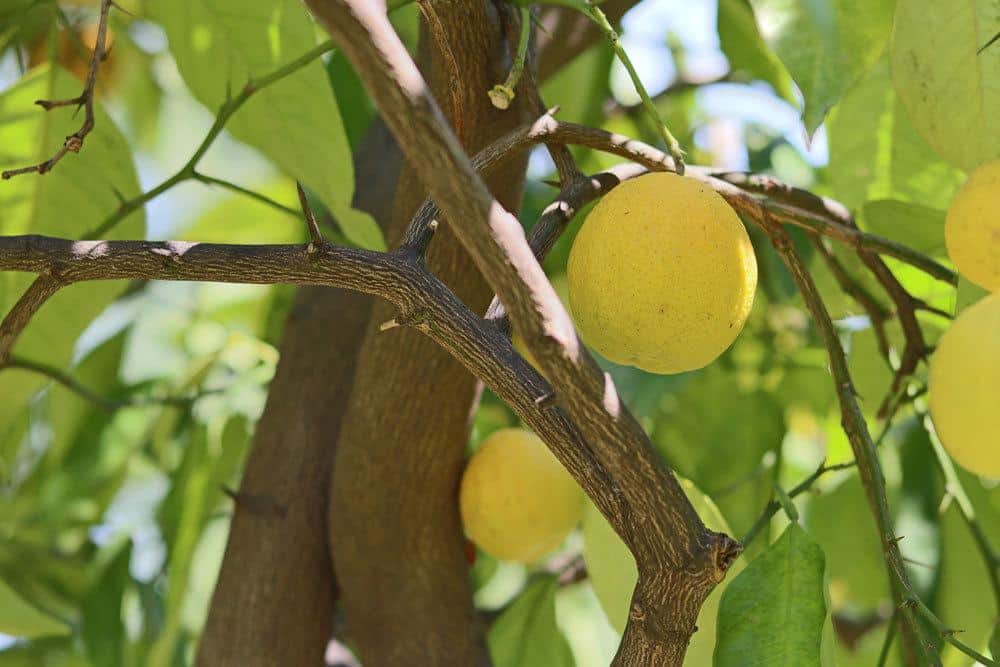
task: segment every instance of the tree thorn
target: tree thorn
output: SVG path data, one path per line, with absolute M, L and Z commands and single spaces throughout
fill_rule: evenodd
M 296 181 L 296 185 L 299 199 L 312 241 L 307 248 L 308 254 L 312 254 L 315 250 L 314 245 L 321 245 L 325 243 L 325 240 L 320 229 L 307 198 L 306 194 L 300 182 Z
M 547 409 L 556 405 L 557 401 L 556 395 L 553 391 L 549 391 L 535 398 L 535 402 L 538 407 L 542 409 Z

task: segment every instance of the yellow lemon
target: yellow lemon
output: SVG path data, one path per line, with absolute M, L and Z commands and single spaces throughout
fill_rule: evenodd
M 592 503 L 588 502 L 582 525 L 584 543 L 583 554 L 589 578 L 600 603 L 612 626 L 620 633 L 624 631 L 633 592 L 638 578 L 637 569 L 633 556 L 608 522 Z M 710 666 L 715 645 L 718 608 L 724 587 L 746 565 L 741 557 L 731 567 L 726 579 L 716 587 L 703 604 L 697 623 L 698 630 L 693 636 L 686 655 L 685 664 Z M 681 486 L 707 527 L 717 532 L 730 533 L 728 525 L 713 501 L 688 480 L 680 479 Z
M 1000 291 L 984 298 L 961 313 L 940 339 L 931 360 L 929 382 L 929 405 L 935 428 L 945 449 L 962 466 L 971 472 L 987 477 L 1000 478 Z
M 551 453 L 541 439 L 530 431 L 518 428 L 509 428 L 494 432 L 483 441 L 468 463 L 461 482 L 460 497 L 461 516 L 467 535 L 485 552 L 498 559 L 526 562 L 532 562 L 558 547 L 581 519 L 584 505 L 584 495 L 572 477 Z
M 972 282 L 990 291 L 1000 290 L 1000 158 L 981 165 L 974 170 L 954 198 L 947 213 L 945 227 L 945 239 L 949 256 L 959 271 Z
M 568 265 L 569 293 L 573 316 L 584 340 L 608 359 L 656 373 L 674 373 L 701 368 L 717 358 L 738 336 L 752 307 L 758 272 L 751 243 L 738 216 L 715 191 L 697 180 L 666 173 L 652 173 L 622 183 L 602 199 L 589 214 L 572 247 Z

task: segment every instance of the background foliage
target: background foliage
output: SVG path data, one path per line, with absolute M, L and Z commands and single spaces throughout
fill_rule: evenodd
M 28 370 L 0 367 L 0 665 L 171 665 L 191 662 L 220 562 L 242 463 L 277 360 L 275 346 L 291 293 L 288 287 L 91 283 L 65 290 L 41 311 L 14 351 L 19 356 L 67 372 L 104 399 L 96 402 Z M 854 211 L 863 227 L 944 260 L 943 213 L 968 169 L 1000 154 L 1000 45 L 977 52 L 1000 28 L 997 0 L 644 1 L 625 19 L 624 40 L 664 117 L 696 163 L 767 173 L 840 200 Z M 111 17 L 116 41 L 101 84 L 98 122 L 84 149 L 43 178 L 24 177 L 0 183 L 0 233 L 81 237 L 110 218 L 121 203 L 161 183 L 184 165 L 209 130 L 217 112 L 243 88 L 323 41 L 298 1 L 193 0 L 159 4 L 131 0 Z M 753 314 L 739 342 L 718 361 L 701 371 L 663 378 L 607 363 L 620 390 L 668 462 L 714 501 L 736 537 L 747 535 L 778 488 L 791 489 L 820 466 L 851 462 L 819 337 L 770 245 L 754 238 L 762 277 Z M 198 169 L 265 196 L 255 198 L 190 177 L 110 227 L 106 236 L 254 242 L 298 242 L 306 231 L 296 218 L 293 179 L 300 179 L 337 222 L 336 238 L 372 248 L 384 243 L 372 219 L 348 207 L 354 184 L 350 155 L 374 115 L 346 61 L 334 52 L 262 90 L 238 109 Z M 747 548 L 746 569 L 723 584 L 714 664 L 850 665 L 875 665 L 893 612 L 877 536 L 856 472 L 849 467 L 824 474 L 783 513 L 766 522 Z M 977 650 L 997 652 L 997 601 L 984 563 L 939 466 L 940 449 L 927 428 L 924 401 L 916 394 L 886 429 L 879 448 L 911 577 L 927 604 Z M 585 576 L 571 576 L 582 545 L 577 533 L 552 558 L 528 567 L 478 556 L 473 569 L 477 605 L 494 619 L 488 641 L 496 665 L 602 665 L 612 656 L 618 640 Z M 93 6 L 44 0 L 0 0 L 0 167 L 18 166 L 48 156 L 73 125 L 72 108 L 42 114 L 33 100 L 76 95 L 71 54 L 59 53 L 67 28 L 94 21 Z M 606 44 L 590 49 L 544 87 L 545 101 L 563 106 L 560 116 L 657 143 L 658 138 Z M 889 321 L 890 361 L 883 359 L 867 315 L 844 293 L 824 260 L 800 233 L 798 241 L 837 321 L 873 433 L 883 431 L 875 413 L 889 387 L 903 336 Z M 902 265 L 891 264 L 913 295 L 952 313 L 981 295 L 964 282 L 956 292 Z M 986 537 L 1000 546 L 1000 487 L 957 470 Z M 529 225 L 551 199 L 546 156 L 533 156 L 521 218 Z M 488 393 L 477 413 L 471 445 L 517 418 Z M 544 264 L 558 287 L 580 215 Z M 6 312 L 28 284 L 24 275 L 0 274 L 0 311 Z M 417 13 L 411 6 L 394 14 L 399 30 L 414 45 Z M 864 285 L 869 279 L 853 255 L 836 252 L 847 272 Z M 579 152 L 581 165 L 590 171 L 613 163 L 608 156 Z M 921 311 L 931 344 L 947 321 Z M 969 658 L 945 646 L 945 665 L 971 665 Z

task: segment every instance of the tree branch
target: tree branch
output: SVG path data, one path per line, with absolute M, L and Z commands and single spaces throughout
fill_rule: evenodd
M 865 420 L 858 405 L 846 358 L 835 328 L 812 278 L 797 252 L 789 235 L 771 213 L 770 208 L 734 186 L 725 187 L 719 184 L 725 190 L 732 188 L 730 203 L 738 202 L 740 211 L 759 224 L 768 235 L 799 289 L 826 345 L 842 415 L 842 426 L 850 442 L 861 480 L 865 489 L 877 526 L 889 575 L 895 605 L 902 607 L 907 600 L 914 596 L 904 569 L 886 498 L 885 482 L 878 457 Z M 920 664 L 940 664 L 936 651 L 927 639 L 925 631 L 910 608 L 904 606 L 902 615 L 903 635 L 908 651 L 921 660 Z
M 26 290 L 0 323 L 0 364 L 7 361 L 18 338 L 42 305 L 62 287 L 63 283 L 50 275 L 39 271 L 40 275 Z M 15 237 L 0 237 L 0 244 L 6 239 Z
M 569 317 L 527 245 L 519 222 L 493 199 L 453 136 L 417 69 L 383 13 L 374 5 L 358 2 L 312 0 L 308 3 L 321 24 L 335 37 L 361 77 L 409 160 L 426 165 L 419 176 L 450 219 L 464 222 L 451 227 L 514 316 L 516 327 L 554 385 L 558 403 L 577 424 L 603 468 L 613 475 L 618 487 L 586 488 L 632 550 L 640 570 L 640 580 L 633 598 L 631 620 L 616 660 L 623 665 L 655 652 L 667 664 L 681 664 L 702 601 L 724 574 L 741 549 L 730 537 L 707 531 L 675 478 L 657 455 L 642 428 L 623 405 L 609 376 L 602 372 L 577 337 Z M 615 506 L 619 497 L 628 506 L 629 520 L 625 521 Z M 581 480 L 585 473 L 563 460 L 572 473 Z M 559 457 L 559 448 L 549 443 Z
M 78 153 L 82 148 L 85 139 L 95 125 L 94 102 L 98 65 L 106 59 L 107 51 L 106 45 L 108 19 L 113 0 L 102 0 L 100 9 L 97 35 L 83 90 L 78 97 L 60 100 L 37 100 L 35 103 L 47 111 L 60 107 L 73 106 L 84 108 L 84 121 L 80 128 L 66 138 L 62 147 L 50 158 L 40 163 L 25 167 L 3 171 L 0 178 L 6 180 L 18 175 L 37 172 L 40 176 L 47 173 L 69 152 Z

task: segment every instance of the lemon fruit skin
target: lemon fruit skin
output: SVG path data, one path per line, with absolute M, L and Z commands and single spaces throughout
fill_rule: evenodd
M 931 360 L 929 382 L 929 405 L 936 431 L 945 449 L 957 463 L 971 472 L 987 477 L 1000 478 L 1000 292 L 987 296 L 960 313 L 940 339 Z
M 945 225 L 945 240 L 949 256 L 959 272 L 971 281 L 992 292 L 1000 291 L 1000 158 L 980 165 L 969 176 L 954 198 L 948 210 Z
M 548 449 L 540 438 L 528 430 L 517 428 L 509 428 L 496 431 L 486 438 L 471 458 L 463 475 L 460 491 L 460 508 L 463 524 L 470 539 L 487 554 L 499 559 L 531 563 L 557 548 L 581 520 L 584 507 L 584 494 L 575 481 Z
M 633 592 L 638 579 L 637 569 L 633 556 L 608 522 L 592 503 L 588 502 L 582 523 L 584 561 L 595 593 L 612 627 L 620 633 L 624 632 Z M 716 636 L 716 625 L 719 605 L 725 584 L 743 569 L 746 560 L 740 557 L 731 566 L 726 580 L 718 585 L 704 602 L 697 621 L 698 630 L 692 637 L 685 659 L 685 665 L 711 665 Z M 680 478 L 679 482 L 707 528 L 718 532 L 730 533 L 727 523 L 713 501 L 688 480 Z
M 757 266 L 751 242 L 738 216 L 716 192 L 697 180 L 666 173 L 651 173 L 622 183 L 604 197 L 592 210 L 574 241 L 568 264 L 569 297 L 574 318 L 584 340 L 611 361 L 656 373 L 675 373 L 701 368 L 717 358 L 738 337 L 752 306 L 757 280 Z

